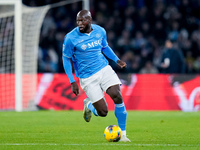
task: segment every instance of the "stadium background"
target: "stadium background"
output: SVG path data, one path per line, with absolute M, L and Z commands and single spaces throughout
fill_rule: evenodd
M 189 74 L 200 73 L 200 0 L 108 0 L 110 1 L 102 0 L 90 0 L 90 11 L 91 11 L 94 23 L 101 25 L 107 30 L 108 42 L 120 59 L 124 60 L 128 65 L 127 70 L 119 70 L 111 61 L 111 64 L 117 72 L 130 73 L 163 73 L 163 71 L 160 67 L 160 62 L 162 54 L 164 50 L 164 44 L 166 39 L 169 39 L 173 41 L 175 46 L 184 56 L 185 66 L 185 70 L 183 73 Z M 45 18 L 41 32 L 38 59 L 38 72 L 43 72 L 64 73 L 61 57 L 63 40 L 65 35 L 76 26 L 76 14 L 81 8 L 81 2 L 49 10 Z M 23 4 L 30 6 L 40 6 L 55 3 L 63 0 L 23 0 Z
M 128 110 L 172 110 L 195 111 L 200 110 L 200 55 L 200 28 L 199 11 L 200 1 L 194 0 L 178 0 L 174 1 L 170 0 L 114 0 L 110 1 L 98 0 L 90 0 L 90 10 L 92 14 L 94 23 L 101 25 L 107 30 L 108 42 L 118 56 L 127 63 L 127 68 L 122 70 L 118 69 L 116 65 L 110 60 L 112 66 L 118 74 L 123 83 L 122 87 L 122 94 Z M 79 2 L 68 5 L 50 9 L 45 17 L 41 30 L 40 39 L 38 50 L 38 75 L 36 99 L 35 101 L 39 109 L 72 110 L 83 110 L 83 100 L 86 96 L 81 89 L 79 96 L 75 97 L 72 92 L 70 84 L 68 79 L 64 72 L 62 62 L 62 47 L 64 36 L 76 26 L 76 14 L 82 7 L 82 3 Z M 178 74 L 169 74 L 160 68 L 162 55 L 165 50 L 165 42 L 168 38 L 173 41 L 175 48 L 183 55 L 185 71 Z M 23 0 L 23 4 L 33 7 L 56 3 L 62 0 L 46 0 L 42 1 L 36 0 Z M 11 109 L 15 108 L 14 95 L 10 95 L 4 96 L 4 102 L 11 101 L 9 106 L 1 106 L 0 109 Z M 109 97 L 106 95 L 110 111 L 114 109 L 113 104 Z M 25 100 L 27 107 L 31 98 L 24 93 Z M 9 78 L 14 81 L 12 73 Z M 22 77 L 26 80 L 27 76 Z
M 0 150 L 6 150 L 11 149 L 20 150 L 27 149 L 31 150 L 42 149 L 74 149 L 94 149 L 92 150 L 112 149 L 116 148 L 125 150 L 140 149 L 152 149 L 156 150 L 165 149 L 188 150 L 200 149 L 200 130 L 199 126 L 200 122 L 200 93 L 199 58 L 199 15 L 199 1 L 189 0 L 165 0 L 161 1 L 145 0 L 118 0 L 112 1 L 94 0 L 90 0 L 90 7 L 95 22 L 103 26 L 107 29 L 109 43 L 120 58 L 128 62 L 128 69 L 121 71 L 111 64 L 117 72 L 123 84 L 121 88 L 125 104 L 128 112 L 127 123 L 127 134 L 132 143 L 108 143 L 103 136 L 103 132 L 106 126 L 113 124 L 117 124 L 117 120 L 114 114 L 114 108 L 113 103 L 109 97 L 105 95 L 108 102 L 109 112 L 107 117 L 93 117 L 89 124 L 84 121 L 82 117 L 83 103 L 85 96 L 84 92 L 80 89 L 80 94 L 77 98 L 71 91 L 71 86 L 67 77 L 63 70 L 61 59 L 62 44 L 64 35 L 74 27 L 76 14 L 81 8 L 81 2 L 64 7 L 51 9 L 46 16 L 41 31 L 38 58 L 38 74 L 31 74 L 23 73 L 23 78 L 22 85 L 33 80 L 35 85 L 36 80 L 32 79 L 37 75 L 37 86 L 36 99 L 34 99 L 35 92 L 28 83 L 22 88 L 23 94 L 23 112 L 16 112 L 21 110 L 15 108 L 15 85 L 20 85 L 15 83 L 14 66 L 6 72 L 0 72 Z M 161 55 L 164 49 L 164 43 L 167 38 L 172 38 L 178 48 L 177 50 L 184 54 L 184 60 L 187 67 L 186 72 L 179 74 L 164 74 L 160 68 L 158 68 Z M 59 0 L 24 0 L 24 4 L 31 6 L 40 6 L 52 3 L 57 3 Z M 150 61 L 159 73 L 148 74 L 139 71 L 143 68 L 146 61 Z M 38 19 L 37 13 L 35 18 L 30 14 L 27 26 L 28 30 L 34 27 L 33 20 Z M 34 100 L 40 109 L 49 109 L 49 111 L 32 111 L 37 109 L 32 109 L 35 105 Z M 173 19 L 179 26 L 178 30 L 171 30 Z M 136 32 L 141 31 L 139 38 L 136 38 Z M 54 110 L 79 110 L 77 111 L 52 111 Z M 5 48 L 5 52 L 8 52 L 14 50 Z M 8 18 L 8 25 L 13 21 Z M 157 31 L 157 26 L 160 27 L 164 25 L 161 29 Z M 161 17 L 162 23 L 153 23 L 159 21 Z M 2 62 L 5 64 L 2 60 L 0 55 L 0 67 Z M 27 62 L 31 62 L 29 56 Z M 145 31 L 141 30 L 144 26 Z M 33 40 L 31 35 L 29 39 Z M 36 67 L 27 65 L 27 67 Z M 14 29 L 9 32 L 13 33 Z M 8 63 L 5 67 L 9 67 Z M 159 38 L 156 36 L 163 36 Z

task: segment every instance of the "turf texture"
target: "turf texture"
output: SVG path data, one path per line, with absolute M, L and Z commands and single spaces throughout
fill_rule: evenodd
M 158 150 L 162 149 L 171 150 L 200 150 L 200 112 L 163 111 L 128 111 L 127 122 L 127 133 L 128 137 L 131 141 L 131 143 L 116 142 L 116 143 L 105 141 L 103 133 L 107 125 L 118 124 L 113 111 L 110 111 L 106 117 L 97 117 L 93 115 L 90 122 L 88 123 L 83 120 L 82 113 L 81 111 L 35 111 L 33 112 L 0 112 L 0 150 L 7 150 L 11 149 L 16 150 L 59 150 L 108 150 L 114 149 L 118 150 L 123 149 L 123 150 L 146 149 Z

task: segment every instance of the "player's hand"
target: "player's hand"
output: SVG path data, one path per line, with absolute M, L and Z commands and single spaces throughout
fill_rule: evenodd
M 125 62 L 121 60 L 118 60 L 117 63 L 121 68 L 126 68 L 126 66 L 127 66 Z
M 79 93 L 79 88 L 76 82 L 72 82 L 74 83 L 71 83 L 72 90 L 75 95 L 77 96 Z

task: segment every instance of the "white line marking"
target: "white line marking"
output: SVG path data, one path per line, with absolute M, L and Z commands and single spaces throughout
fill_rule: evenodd
M 148 147 L 155 146 L 170 147 L 199 147 L 200 145 L 200 144 L 134 144 L 126 143 L 128 144 L 122 143 L 101 143 L 103 144 L 99 143 L 95 144 L 96 143 L 86 144 L 72 144 L 68 143 L 64 144 L 54 143 L 0 143 L 0 145 L 9 146 L 35 146 L 39 145 L 40 146 L 42 145 L 47 146 L 51 145 L 58 146 L 83 146 L 87 145 L 96 146 L 106 145 L 110 146 L 109 145 L 113 146 L 117 145 L 130 146 L 130 145 L 133 146 L 143 146 Z

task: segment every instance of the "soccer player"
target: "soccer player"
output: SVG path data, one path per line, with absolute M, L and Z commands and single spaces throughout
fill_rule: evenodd
M 92 113 L 96 116 L 106 117 L 108 110 L 107 104 L 104 98 L 104 91 L 111 97 L 115 104 L 115 115 L 118 121 L 118 125 L 122 130 L 122 136 L 121 141 L 126 142 L 130 142 L 126 135 L 126 127 L 127 113 L 122 97 L 120 89 L 120 85 L 121 83 L 118 77 L 114 71 L 108 63 L 108 61 L 104 55 L 114 61 L 122 68 L 126 68 L 126 63 L 120 60 L 115 54 L 112 49 L 108 46 L 106 32 L 103 28 L 99 26 L 92 23 L 92 19 L 90 11 L 86 10 L 82 10 L 78 12 L 76 20 L 78 26 L 75 28 L 65 36 L 63 47 L 63 63 L 65 71 L 70 81 L 73 93 L 78 96 L 79 92 L 79 88 L 73 77 L 72 70 L 71 60 L 72 60 L 76 76 L 79 77 L 81 87 L 85 92 L 88 98 L 84 99 L 84 107 L 83 116 L 86 122 L 90 121 Z

